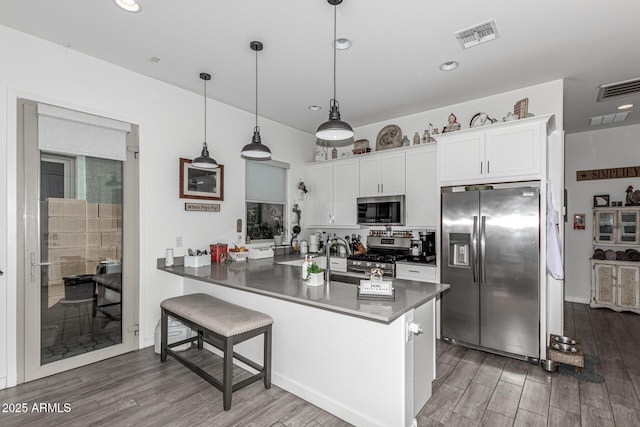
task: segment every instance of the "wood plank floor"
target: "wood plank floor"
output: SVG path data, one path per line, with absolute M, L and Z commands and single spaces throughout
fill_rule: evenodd
M 585 353 L 599 358 L 602 363 L 595 365 L 595 372 L 606 380 L 600 384 L 583 382 L 555 373 L 547 373 L 536 365 L 441 342 L 437 342 L 437 378 L 433 385 L 434 393 L 418 417 L 418 426 L 590 426 L 598 427 L 615 426 L 640 426 L 640 315 L 629 313 L 617 313 L 607 309 L 593 309 L 583 304 L 565 303 L 565 334 L 581 339 Z
M 586 383 L 554 373 L 547 373 L 539 367 L 523 362 L 441 342 L 437 346 L 437 378 L 433 385 L 435 392 L 418 416 L 418 426 L 575 426 L 640 426 L 640 315 L 614 312 L 606 309 L 591 309 L 587 305 L 567 303 L 565 307 L 565 334 L 581 338 L 586 353 L 600 358 L 602 364 L 596 365 L 596 372 L 606 378 L 603 384 Z M 346 422 L 275 386 L 266 391 L 259 382 L 234 393 L 231 411 L 223 412 L 221 393 L 171 358 L 163 365 L 151 347 L 67 372 L 0 391 L 0 404 L 25 403 L 29 410 L 26 414 L 0 412 L 0 426 L 79 426 L 98 425 L 121 426 L 300 426 L 349 426 Z M 216 374 L 221 373 L 221 358 L 207 352 L 193 354 L 205 368 Z M 59 412 L 32 412 L 33 403 L 60 404 Z M 234 373 L 241 378 L 248 373 L 237 367 Z M 71 404 L 71 411 L 64 414 L 64 403 Z

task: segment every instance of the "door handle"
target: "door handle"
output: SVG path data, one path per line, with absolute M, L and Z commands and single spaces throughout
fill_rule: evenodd
M 30 262 L 31 266 L 30 273 L 30 282 L 32 283 L 36 282 L 36 267 L 44 266 L 48 266 L 52 264 L 49 262 L 44 262 L 42 263 L 36 262 L 36 253 L 31 251 L 30 256 Z
M 483 284 L 486 284 L 486 271 L 485 258 L 486 230 L 486 216 L 482 216 L 481 222 L 480 237 L 480 278 Z
M 381 191 L 379 192 L 384 193 L 384 186 L 383 188 L 384 184 L 382 183 L 380 184 L 381 190 Z
M 473 282 L 476 284 L 478 280 L 477 275 L 478 261 L 477 257 L 478 241 L 478 217 L 474 215 L 473 220 L 473 226 L 471 250 L 471 259 Z

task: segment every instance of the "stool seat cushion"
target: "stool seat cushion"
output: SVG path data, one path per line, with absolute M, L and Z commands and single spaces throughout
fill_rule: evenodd
M 188 320 L 225 337 L 233 336 L 272 324 L 273 320 L 269 315 L 249 309 L 224 301 L 203 293 L 198 293 L 166 299 L 161 303 L 161 307 Z

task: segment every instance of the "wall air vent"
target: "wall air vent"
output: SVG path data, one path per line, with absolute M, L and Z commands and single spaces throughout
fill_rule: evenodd
M 627 112 L 615 113 L 606 115 L 596 116 L 590 118 L 590 126 L 596 126 L 603 125 L 625 121 L 629 113 L 627 110 Z
M 632 95 L 640 93 L 640 77 L 635 79 L 629 80 L 621 82 L 603 85 L 600 86 L 598 94 L 597 101 L 600 102 L 615 98 Z
M 472 27 L 458 31 L 454 34 L 463 49 L 466 49 L 498 38 L 499 36 L 496 25 L 494 20 L 488 22 L 476 25 Z

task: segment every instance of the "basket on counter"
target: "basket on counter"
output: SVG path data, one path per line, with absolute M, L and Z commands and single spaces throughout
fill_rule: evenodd
M 246 251 L 244 252 L 229 252 L 227 253 L 228 259 L 235 261 L 246 261 L 250 252 Z

